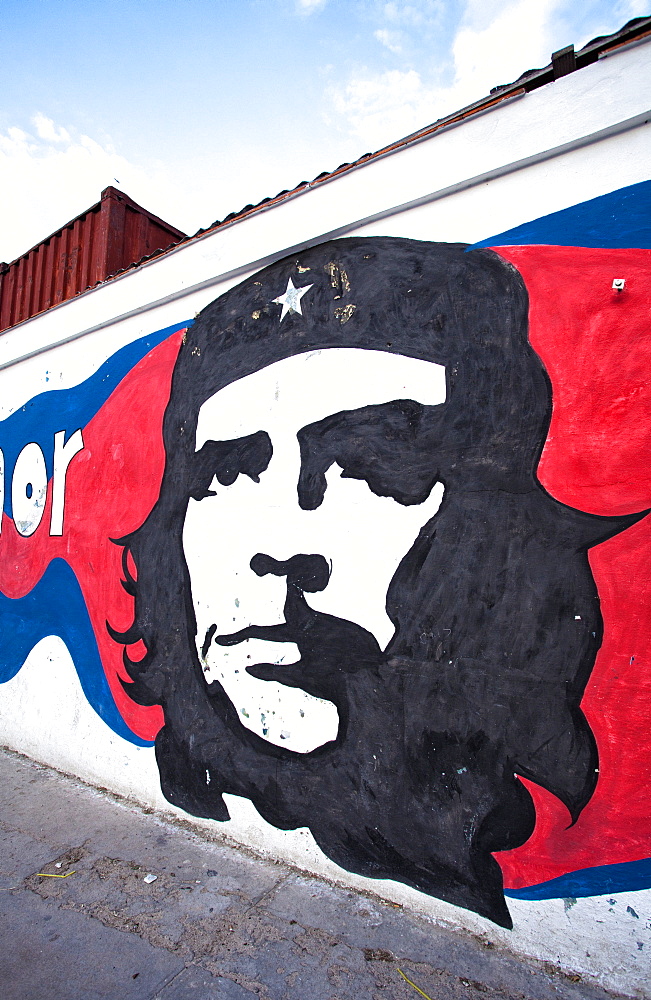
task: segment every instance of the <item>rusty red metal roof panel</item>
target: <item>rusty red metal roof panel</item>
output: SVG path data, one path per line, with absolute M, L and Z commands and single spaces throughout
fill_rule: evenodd
M 102 282 L 133 262 L 178 242 L 186 235 L 143 208 L 121 191 L 109 186 L 102 193 L 101 200 L 9 264 L 0 264 L 0 331 L 21 322 Z

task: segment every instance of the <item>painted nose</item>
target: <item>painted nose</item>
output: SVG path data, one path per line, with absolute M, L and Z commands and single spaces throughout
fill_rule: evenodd
M 258 553 L 251 559 L 250 568 L 259 576 L 270 575 L 287 577 L 287 584 L 294 586 L 302 591 L 313 593 L 324 590 L 329 581 L 331 569 L 325 558 L 319 554 L 297 554 L 286 561 L 279 561 L 264 553 Z

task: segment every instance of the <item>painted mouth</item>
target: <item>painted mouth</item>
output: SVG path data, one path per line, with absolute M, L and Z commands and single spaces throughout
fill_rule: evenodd
M 331 567 L 321 554 L 298 554 L 285 561 L 279 561 L 264 553 L 258 553 L 250 560 L 250 567 L 257 576 L 273 575 L 287 578 L 287 597 L 285 603 L 285 614 L 293 623 L 285 622 L 270 626 L 252 625 L 232 633 L 216 634 L 218 625 L 212 624 L 207 630 L 201 652 L 204 661 L 213 642 L 222 647 L 236 646 L 247 640 L 252 639 L 281 643 L 292 643 L 300 646 L 300 641 L 305 639 L 305 625 L 313 624 L 324 616 L 307 606 L 303 594 L 319 592 L 326 587 L 330 577 Z
M 207 630 L 201 650 L 201 656 L 205 659 L 212 643 L 226 647 L 235 646 L 249 639 L 258 639 L 281 643 L 295 643 L 297 639 L 295 632 L 288 623 L 282 623 L 272 626 L 258 626 L 252 625 L 233 633 L 216 635 L 217 627 L 213 622 Z
M 225 647 L 237 645 L 249 639 L 258 639 L 282 643 L 291 642 L 296 642 L 295 630 L 286 622 L 271 626 L 260 626 L 252 625 L 233 633 L 216 635 L 216 626 L 210 626 L 214 630 L 210 639 L 217 644 Z
M 296 642 L 294 636 L 295 630 L 285 623 L 273 626 L 251 626 L 231 634 L 216 635 L 217 625 L 213 624 L 208 628 L 201 651 L 201 659 L 205 662 L 212 644 L 224 647 L 236 647 L 250 639 L 271 642 L 286 646 L 290 644 L 296 648 Z M 267 649 L 267 658 L 258 662 L 242 664 L 248 673 L 257 676 L 254 672 L 255 668 L 276 669 L 283 665 L 288 655 L 286 651 L 282 656 L 270 655 Z M 262 653 L 255 642 L 252 648 L 253 655 Z

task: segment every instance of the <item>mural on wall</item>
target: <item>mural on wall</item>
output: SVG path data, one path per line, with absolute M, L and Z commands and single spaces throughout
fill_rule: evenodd
M 308 827 L 325 854 L 348 871 L 394 880 L 511 926 L 505 895 L 542 898 L 651 887 L 649 805 L 641 791 L 649 777 L 647 723 L 651 700 L 648 558 L 651 479 L 643 457 L 649 444 L 648 235 L 638 223 L 651 185 L 638 185 L 545 220 L 529 233 L 502 234 L 486 248 L 380 237 L 340 239 L 277 262 L 224 294 L 194 320 L 124 347 L 82 385 L 43 393 L 0 424 L 5 467 L 5 513 L 0 541 L 0 627 L 7 638 L 0 679 L 13 676 L 38 638 L 57 633 L 71 650 L 88 700 L 115 732 L 142 744 L 154 742 L 164 795 L 183 810 L 224 822 L 229 816 L 223 793 L 250 798 L 263 818 L 280 829 Z M 552 245 L 549 235 L 573 230 L 576 246 Z

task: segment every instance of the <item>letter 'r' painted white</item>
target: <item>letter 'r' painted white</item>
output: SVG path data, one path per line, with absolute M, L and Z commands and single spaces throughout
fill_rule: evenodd
M 65 429 L 55 433 L 54 440 L 52 501 L 50 525 L 50 536 L 59 536 L 63 534 L 65 487 L 66 476 L 68 467 L 72 459 L 84 448 L 84 444 L 81 429 L 77 429 L 65 443 Z

